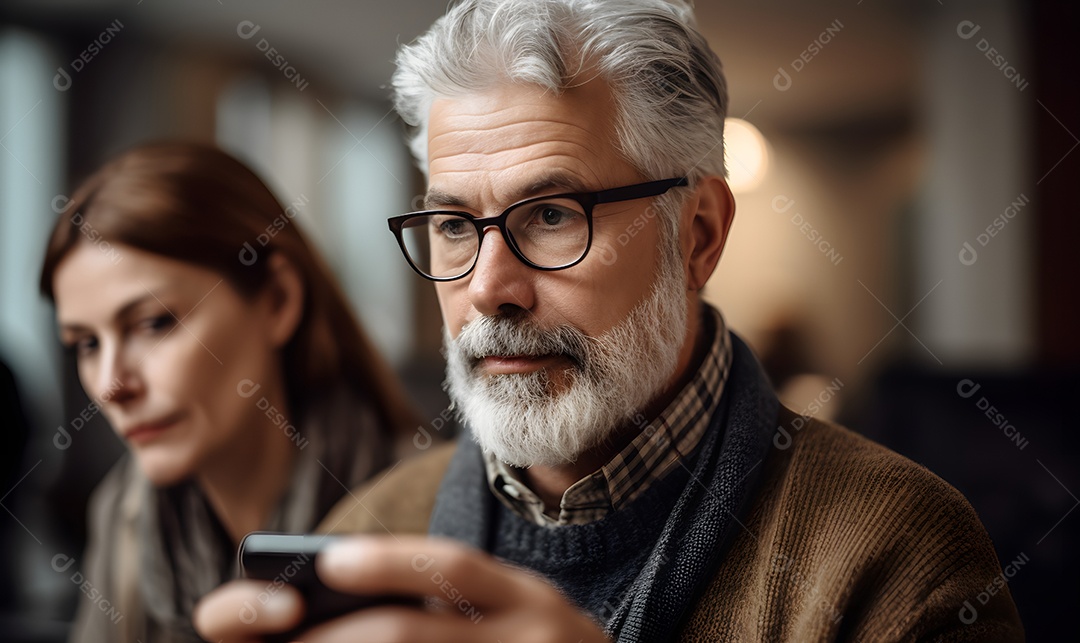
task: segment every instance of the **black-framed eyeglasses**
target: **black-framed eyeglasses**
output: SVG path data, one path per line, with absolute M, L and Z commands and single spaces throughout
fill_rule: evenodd
M 686 177 L 647 182 L 588 193 L 561 194 L 531 198 L 513 204 L 496 217 L 477 218 L 468 213 L 451 210 L 420 211 L 389 218 L 388 223 L 410 265 L 418 274 L 432 281 L 452 281 L 466 276 L 475 267 L 485 229 L 492 226 L 498 228 L 515 256 L 525 264 L 535 269 L 549 271 L 565 269 L 580 263 L 588 253 L 592 243 L 592 212 L 595 205 L 658 196 L 673 188 L 689 185 Z

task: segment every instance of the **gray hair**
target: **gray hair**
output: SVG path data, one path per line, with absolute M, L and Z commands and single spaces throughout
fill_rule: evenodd
M 410 134 L 410 146 L 422 172 L 427 173 L 427 119 L 434 99 L 479 92 L 504 83 L 531 83 L 558 94 L 597 75 L 610 85 L 616 109 L 617 148 L 621 155 L 648 179 L 688 176 L 692 186 L 701 175 L 725 174 L 722 134 L 727 107 L 727 88 L 720 61 L 696 28 L 691 4 L 686 0 L 465 0 L 453 6 L 428 32 L 399 50 L 392 82 L 396 109 L 405 122 L 415 128 Z M 667 198 L 658 203 L 666 211 Z

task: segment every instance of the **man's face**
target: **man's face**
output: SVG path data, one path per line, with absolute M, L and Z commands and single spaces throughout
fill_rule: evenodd
M 630 354 L 623 358 L 654 361 L 636 366 L 644 371 L 660 371 L 638 378 L 648 386 L 629 381 L 628 397 L 619 404 L 634 403 L 638 411 L 687 367 L 692 342 L 685 342 L 687 293 L 682 261 L 663 244 L 655 198 L 599 205 L 593 210 L 593 248 L 579 265 L 560 271 L 542 271 L 526 266 L 513 255 L 496 227 L 486 229 L 475 268 L 464 279 L 436 284 L 447 333 L 451 392 L 470 396 L 492 381 L 511 387 L 500 396 L 489 397 L 488 404 L 513 405 L 518 416 L 538 397 L 537 386 L 547 397 L 558 398 L 581 382 L 582 364 L 573 351 L 511 348 L 479 355 L 458 354 L 456 373 L 454 343 L 471 322 L 504 320 L 533 329 L 570 329 L 588 344 L 601 339 L 638 345 L 621 347 Z M 503 86 L 481 94 L 435 101 L 429 118 L 429 208 L 452 208 L 483 217 L 495 216 L 520 199 L 551 194 L 594 191 L 646 181 L 615 149 L 613 107 L 607 85 L 595 80 L 556 96 L 530 86 Z M 649 300 L 666 265 L 668 277 L 661 293 L 666 319 L 656 319 L 657 305 L 641 309 Z M 623 332 L 636 308 L 636 338 Z M 479 434 L 484 430 L 465 404 L 466 419 Z M 588 442 L 597 442 L 610 427 L 596 427 Z M 603 366 L 593 375 L 613 378 L 613 367 Z M 518 390 L 516 381 L 532 381 L 532 389 Z M 659 345 L 645 346 L 653 335 L 662 337 Z M 520 438 L 512 428 L 505 437 L 511 442 Z M 514 327 L 503 327 L 508 337 L 515 335 Z M 594 445 L 583 444 L 563 456 Z

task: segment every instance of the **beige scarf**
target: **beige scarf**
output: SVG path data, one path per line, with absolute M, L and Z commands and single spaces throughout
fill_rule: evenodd
M 238 575 L 235 547 L 199 487 L 191 481 L 166 489 L 154 489 L 140 473 L 129 456 L 125 456 L 106 480 L 91 512 L 91 541 L 85 563 L 86 577 L 106 596 L 111 596 L 122 618 L 115 622 L 83 596 L 71 642 L 78 643 L 113 641 L 120 643 L 189 643 L 201 641 L 190 623 L 195 604 L 204 594 Z M 264 530 L 296 533 L 310 531 L 340 497 L 385 466 L 390 456 L 390 442 L 371 409 L 343 390 L 331 395 L 305 423 L 302 435 L 308 442 L 295 461 L 290 485 Z

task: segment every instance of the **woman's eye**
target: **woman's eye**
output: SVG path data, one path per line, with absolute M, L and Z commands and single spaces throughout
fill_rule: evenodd
M 155 331 L 167 330 L 173 326 L 175 322 L 175 318 L 170 314 L 165 314 L 146 319 L 139 323 L 138 326 L 146 330 Z
M 98 345 L 96 337 L 87 336 L 66 344 L 67 348 L 74 350 L 77 356 L 83 356 L 91 354 L 97 349 Z
M 97 337 L 83 337 L 70 345 L 79 356 L 86 356 L 86 354 L 90 354 L 97 350 Z

